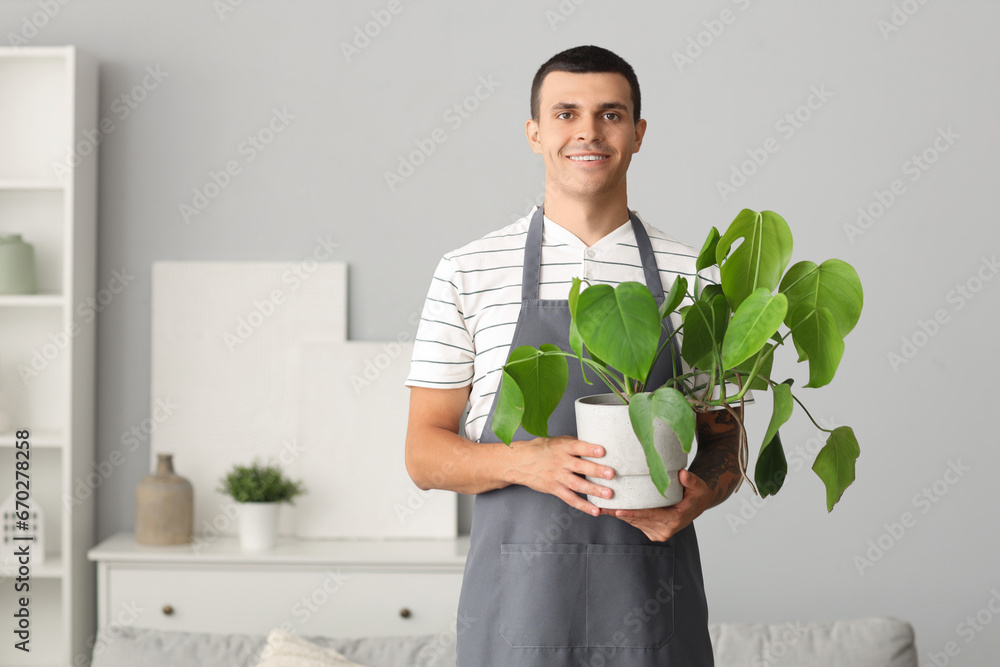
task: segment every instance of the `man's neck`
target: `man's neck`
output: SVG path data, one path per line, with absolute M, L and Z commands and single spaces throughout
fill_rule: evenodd
M 544 213 L 546 217 L 571 232 L 590 247 L 629 220 L 629 212 L 624 190 L 605 198 L 594 197 L 585 199 L 572 199 L 552 193 L 546 192 L 544 203 Z

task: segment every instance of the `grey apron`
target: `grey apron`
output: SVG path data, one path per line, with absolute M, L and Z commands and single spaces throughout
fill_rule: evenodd
M 459 603 L 459 618 L 463 626 L 457 637 L 458 667 L 625 667 L 666 666 L 711 667 L 714 663 L 708 628 L 708 615 L 697 538 L 692 524 L 664 542 L 652 542 L 638 529 L 610 515 L 592 516 L 572 508 L 556 497 L 518 484 L 476 495 L 469 551 Z M 511 347 L 555 343 L 567 351 L 570 318 L 567 301 L 538 299 L 543 219 L 541 206 L 534 214 L 527 234 L 524 256 L 521 309 Z M 549 421 L 550 434 L 576 436 L 575 398 L 605 392 L 607 387 L 591 376 L 594 385 L 585 384 L 578 365 L 571 358 L 568 390 Z M 629 212 L 647 285 L 661 303 L 663 290 L 650 241 L 641 222 Z M 651 391 L 673 376 L 671 358 L 661 354 L 648 387 Z M 495 397 L 479 442 L 500 442 L 491 429 L 496 405 Z M 513 440 L 529 440 L 535 437 L 519 428 Z M 677 348 L 670 349 L 677 361 Z

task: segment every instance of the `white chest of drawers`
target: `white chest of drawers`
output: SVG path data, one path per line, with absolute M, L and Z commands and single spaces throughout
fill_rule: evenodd
M 164 547 L 137 545 L 131 532 L 115 534 L 89 551 L 88 558 L 98 563 L 98 627 L 114 624 L 182 631 L 263 634 L 280 625 L 301 634 L 352 637 L 425 634 L 447 630 L 453 626 L 469 539 L 372 541 L 302 540 L 281 537 L 274 549 L 262 552 L 242 552 L 236 538 L 217 538 L 213 542 Z

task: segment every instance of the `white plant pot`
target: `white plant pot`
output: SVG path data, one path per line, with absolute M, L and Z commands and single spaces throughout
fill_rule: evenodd
M 239 535 L 241 548 L 245 550 L 264 550 L 272 548 L 276 542 L 280 502 L 250 502 L 248 503 L 238 503 L 240 507 L 239 524 Z
M 666 466 L 670 483 L 666 496 L 660 494 L 651 477 L 642 446 L 634 432 L 629 416 L 628 407 L 613 393 L 578 398 L 575 404 L 578 438 L 583 441 L 601 445 L 606 450 L 603 457 L 582 457 L 615 469 L 615 476 L 611 479 L 587 477 L 592 482 L 612 489 L 613 495 L 609 499 L 587 495 L 588 500 L 598 507 L 609 509 L 642 509 L 674 505 L 683 498 L 683 488 L 678 477 L 678 471 L 686 467 L 688 456 L 684 451 L 678 438 L 665 422 L 659 419 L 654 420 L 654 444 Z

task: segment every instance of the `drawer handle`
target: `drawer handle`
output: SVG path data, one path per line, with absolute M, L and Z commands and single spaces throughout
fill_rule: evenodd
M 162 609 L 163 614 L 168 616 L 173 614 L 174 610 L 174 608 L 169 604 L 165 604 Z
M 409 608 L 405 607 L 401 609 L 399 613 L 400 617 L 405 618 L 409 618 L 412 614 L 412 613 Z

